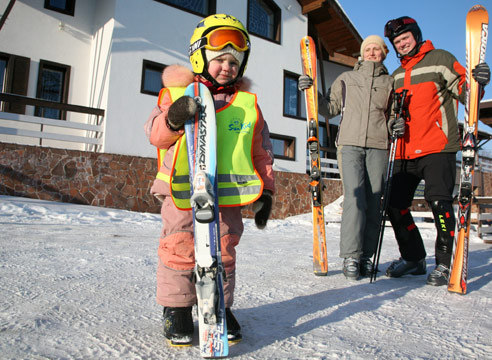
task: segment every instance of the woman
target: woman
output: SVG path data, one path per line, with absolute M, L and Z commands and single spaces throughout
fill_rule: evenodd
M 343 271 L 346 278 L 355 280 L 362 276 L 370 276 L 372 269 L 372 257 L 377 246 L 379 234 L 381 196 L 384 186 L 384 180 L 388 159 L 388 130 L 387 126 L 390 110 L 393 80 L 383 63 L 388 51 L 383 39 L 376 35 L 370 35 L 361 43 L 361 57 L 352 71 L 343 72 L 333 83 L 326 96 L 319 98 L 319 113 L 325 117 L 330 118 L 342 114 L 336 141 L 338 165 L 342 179 L 344 195 L 340 240 L 340 257 L 344 258 Z M 306 76 L 300 76 L 299 81 L 299 88 L 303 90 L 311 86 L 312 80 Z

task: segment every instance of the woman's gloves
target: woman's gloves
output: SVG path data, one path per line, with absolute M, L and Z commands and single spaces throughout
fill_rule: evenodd
M 298 89 L 301 91 L 303 91 L 311 87 L 313 83 L 313 79 L 306 75 L 301 75 L 298 79 Z

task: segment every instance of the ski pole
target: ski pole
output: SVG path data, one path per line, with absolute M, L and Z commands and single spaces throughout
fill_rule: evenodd
M 386 213 L 389 202 L 389 198 L 393 174 L 394 164 L 398 140 L 395 131 L 391 136 L 391 144 L 387 170 L 383 195 L 383 199 L 380 211 L 380 223 L 378 244 L 374 255 L 370 280 L 371 283 L 376 280 L 376 275 L 378 271 L 379 262 L 381 251 L 386 219 Z M 395 113 L 395 121 L 403 116 L 403 106 L 408 90 L 404 89 L 401 93 L 395 93 L 394 105 Z

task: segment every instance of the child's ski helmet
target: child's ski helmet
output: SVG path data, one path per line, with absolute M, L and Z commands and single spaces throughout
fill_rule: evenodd
M 215 14 L 208 17 L 199 22 L 190 40 L 189 56 L 192 67 L 194 73 L 201 75 L 216 85 L 216 81 L 210 75 L 207 70 L 208 66 L 206 54 L 205 50 L 219 51 L 223 49 L 227 46 L 232 46 L 236 51 L 244 53 L 244 58 L 239 67 L 237 79 L 242 77 L 246 68 L 247 63 L 250 50 L 250 41 L 248 32 L 241 22 L 233 16 L 225 14 Z

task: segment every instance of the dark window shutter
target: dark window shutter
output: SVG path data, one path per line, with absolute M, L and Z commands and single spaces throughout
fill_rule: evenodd
M 30 59 L 25 57 L 14 56 L 12 60 L 13 60 L 12 78 L 10 92 L 14 94 L 26 96 L 27 92 L 30 66 Z M 12 113 L 25 114 L 25 105 L 10 103 L 8 107 L 8 111 Z

